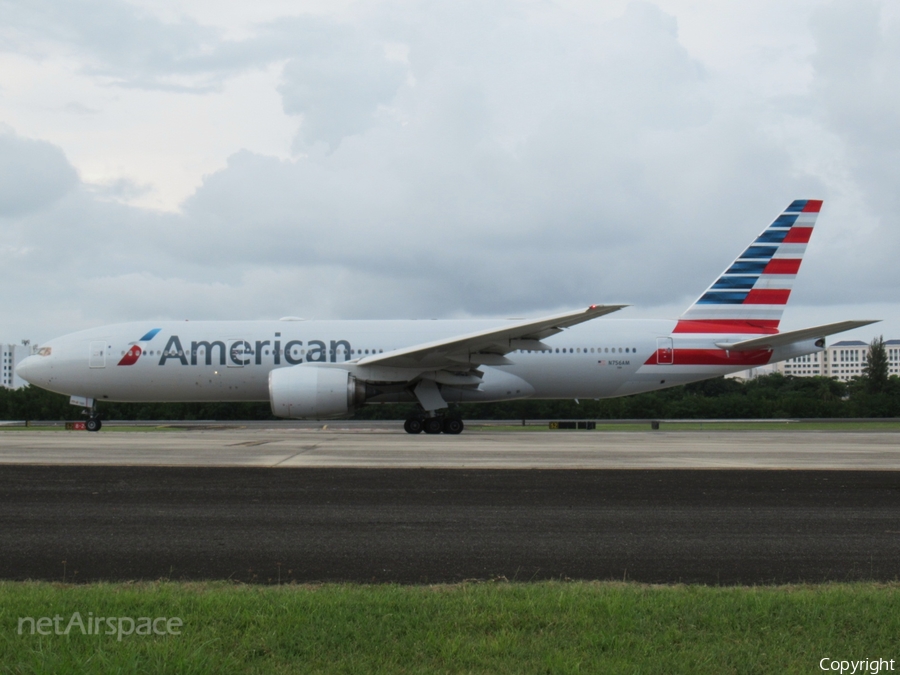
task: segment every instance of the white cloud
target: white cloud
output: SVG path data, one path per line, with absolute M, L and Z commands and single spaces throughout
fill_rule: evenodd
M 0 299 L 10 336 L 41 338 L 98 323 L 140 318 L 377 317 L 523 315 L 594 302 L 621 301 L 641 304 L 632 314 L 677 313 L 793 198 L 822 197 L 827 203 L 794 295 L 806 315 L 837 321 L 829 305 L 865 297 L 878 309 L 891 306 L 898 242 L 893 220 L 897 205 L 898 23 L 879 5 L 761 3 L 730 14 L 717 4 L 631 2 L 616 9 L 534 3 L 377 3 L 303 12 L 266 2 L 251 13 L 226 3 L 218 20 L 205 2 L 158 7 L 95 0 L 56 13 L 48 0 L 0 15 L 0 35 L 6 36 L 0 117 L 19 133 L 0 136 L 0 164 L 20 176 L 20 185 L 0 194 L 11 205 L 0 225 L 0 283 L 29 289 L 27 295 Z
M 333 150 L 345 136 L 362 133 L 372 126 L 376 109 L 392 100 L 401 84 L 407 79 L 407 69 L 401 60 L 389 59 L 384 42 L 365 31 L 327 21 L 290 21 L 286 26 L 279 26 L 279 32 L 290 31 L 297 44 L 296 55 L 287 62 L 283 71 L 283 83 L 278 87 L 287 114 L 302 115 L 300 134 L 305 143 L 325 142 Z
M 22 138 L 9 129 L 0 128 L 0 218 L 23 215 L 53 204 L 74 187 L 78 179 L 76 173 L 60 149 L 44 141 Z

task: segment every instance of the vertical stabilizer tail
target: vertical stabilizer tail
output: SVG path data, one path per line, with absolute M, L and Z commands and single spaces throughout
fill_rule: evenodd
M 822 204 L 822 200 L 795 200 L 753 242 L 681 316 L 675 329 L 676 333 L 777 334 L 780 321 Z

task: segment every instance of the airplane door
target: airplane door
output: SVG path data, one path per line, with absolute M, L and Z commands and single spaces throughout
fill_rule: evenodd
M 250 343 L 244 340 L 231 341 L 227 363 L 228 368 L 241 368 L 246 365 L 250 365 L 250 360 L 253 353 Z
M 669 365 L 673 364 L 674 357 L 673 338 L 657 338 L 657 365 Z
M 105 366 L 106 343 L 99 341 L 90 342 L 90 347 L 89 368 L 104 368 Z

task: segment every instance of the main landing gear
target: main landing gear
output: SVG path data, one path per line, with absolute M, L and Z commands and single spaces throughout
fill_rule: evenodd
M 416 416 L 407 419 L 404 425 L 404 430 L 410 434 L 417 434 L 423 432 L 430 434 L 437 434 L 441 433 L 457 435 L 461 433 L 464 428 L 464 424 L 461 419 L 454 417 L 433 416 L 433 417 Z

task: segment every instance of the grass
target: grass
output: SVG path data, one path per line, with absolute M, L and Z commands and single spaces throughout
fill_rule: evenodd
M 103 426 L 98 433 L 142 432 L 166 432 L 190 430 L 189 428 L 178 427 L 176 422 L 174 425 L 144 426 L 140 427 L 122 426 Z M 61 426 L 6 426 L 0 425 L 0 432 L 8 431 L 13 432 L 46 431 L 79 433 L 84 434 L 85 430 L 68 430 Z
M 294 673 L 817 673 L 819 659 L 893 658 L 900 629 L 900 585 L 861 584 L 738 588 L 646 585 L 602 582 L 481 583 L 440 586 L 344 585 L 298 586 L 242 586 L 223 582 L 72 585 L 0 582 L 0 671 L 19 673 L 67 672 Z M 74 612 L 105 617 L 180 617 L 184 622 L 181 635 L 147 636 L 85 635 L 76 629 L 69 635 L 17 634 L 18 617 L 62 616 L 64 625 Z
M 819 422 L 814 420 L 784 422 L 774 421 L 681 422 L 660 422 L 660 430 L 669 432 L 676 431 L 851 431 L 900 431 L 900 421 L 892 421 L 888 422 L 876 421 Z M 532 420 L 528 425 L 490 425 L 468 424 L 466 430 L 489 431 L 526 431 L 530 432 L 549 431 L 556 433 L 585 433 L 585 430 L 550 430 L 547 422 L 538 423 Z M 598 421 L 596 425 L 596 431 L 650 431 L 650 420 L 639 423 L 605 423 Z

